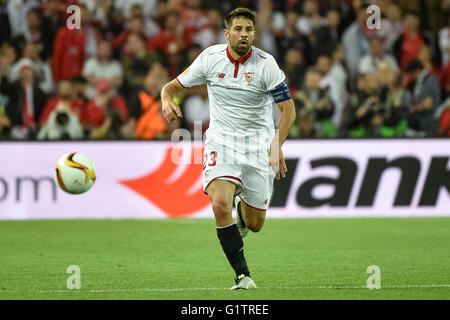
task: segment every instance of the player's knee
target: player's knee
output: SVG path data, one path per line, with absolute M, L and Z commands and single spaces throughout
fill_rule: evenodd
M 253 232 L 257 233 L 258 232 L 262 229 L 263 225 L 264 224 L 254 223 L 256 224 L 248 225 L 247 224 L 248 229 Z
M 256 233 L 257 232 L 258 232 L 262 229 L 264 224 L 264 220 L 258 219 L 249 219 L 249 221 L 246 221 L 246 225 L 249 230 Z
M 222 220 L 222 219 L 226 219 L 231 215 L 232 207 L 231 209 L 231 204 L 226 201 L 223 199 L 213 199 L 212 202 L 212 208 L 216 218 Z

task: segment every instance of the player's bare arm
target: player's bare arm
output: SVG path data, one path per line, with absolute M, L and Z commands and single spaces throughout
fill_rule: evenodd
M 166 121 L 170 122 L 178 118 L 182 118 L 182 113 L 180 108 L 178 104 L 176 104 L 173 100 L 177 93 L 183 89 L 183 86 L 179 83 L 177 79 L 173 79 L 173 80 L 166 84 L 163 88 L 161 92 L 161 100 L 162 114 Z
M 270 163 L 272 168 L 276 174 L 276 178 L 280 180 L 280 173 L 283 178 L 286 176 L 287 168 L 281 148 L 288 135 L 290 129 L 296 118 L 296 113 L 294 104 L 292 99 L 290 99 L 277 103 L 278 108 L 280 109 L 282 114 L 277 132 L 271 145 L 270 154 Z

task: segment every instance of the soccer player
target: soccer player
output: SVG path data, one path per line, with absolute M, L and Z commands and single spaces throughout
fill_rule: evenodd
M 285 177 L 287 169 L 281 148 L 295 119 L 295 108 L 285 81 L 285 76 L 278 66 L 273 56 L 253 46 L 255 35 L 255 12 L 245 8 L 237 8 L 226 15 L 224 34 L 229 43 L 210 46 L 205 49 L 185 71 L 163 87 L 161 94 L 163 116 L 169 122 L 183 116 L 180 109 L 173 99 L 180 90 L 206 83 L 210 104 L 210 124 L 206 133 L 203 163 L 203 190 L 210 198 L 216 222 L 217 235 L 224 252 L 236 274 L 235 284 L 231 289 L 252 289 L 257 287 L 251 278 L 244 255 L 242 238 L 246 236 L 249 230 L 256 232 L 260 231 L 264 224 L 266 211 L 272 191 L 274 178 Z M 274 130 L 272 107 L 274 100 L 282 113 L 278 131 Z M 232 217 L 233 203 L 237 209 L 236 222 Z

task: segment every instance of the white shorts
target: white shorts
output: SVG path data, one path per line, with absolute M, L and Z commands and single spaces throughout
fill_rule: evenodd
M 205 144 L 203 156 L 203 191 L 207 193 L 206 189 L 213 181 L 218 179 L 229 181 L 237 185 L 235 195 L 239 195 L 242 201 L 252 208 L 264 211 L 267 209 L 273 189 L 273 184 L 275 175 L 269 163 L 269 150 L 265 150 L 258 154 L 251 152 L 242 153 L 222 145 L 209 142 Z

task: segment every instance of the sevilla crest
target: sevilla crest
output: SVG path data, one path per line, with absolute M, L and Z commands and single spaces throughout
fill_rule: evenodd
M 245 78 L 248 83 L 249 83 L 253 80 L 254 74 L 254 72 L 245 72 L 244 75 Z

